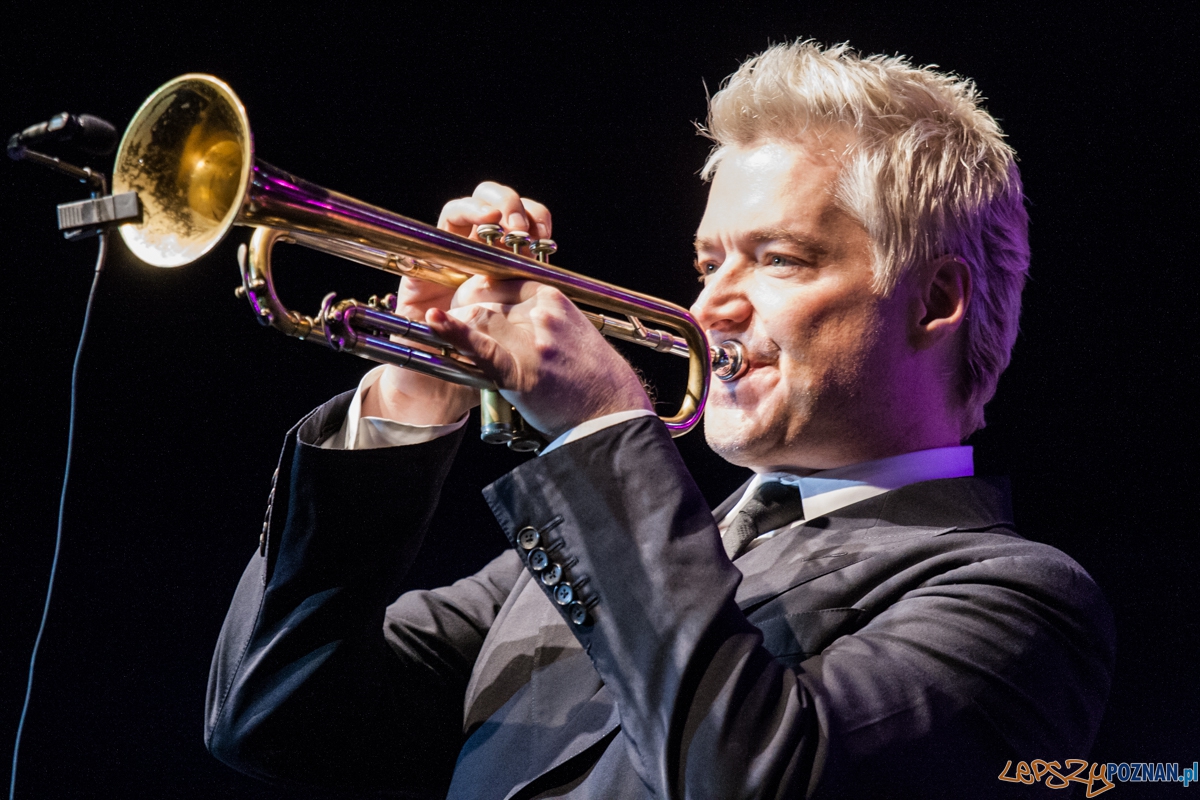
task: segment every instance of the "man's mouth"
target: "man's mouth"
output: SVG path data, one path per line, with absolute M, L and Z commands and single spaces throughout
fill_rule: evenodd
M 778 360 L 779 348 L 770 343 L 765 346 L 748 346 L 745 342 L 733 338 L 721 340 L 719 347 L 722 352 L 714 361 L 713 367 L 714 373 L 722 382 L 729 383 L 734 382 L 744 377 L 752 371 L 773 364 Z
M 754 347 L 746 346 L 743 342 L 743 360 L 744 368 L 743 375 L 758 370 L 775 365 L 778 360 L 778 349 L 774 348 Z

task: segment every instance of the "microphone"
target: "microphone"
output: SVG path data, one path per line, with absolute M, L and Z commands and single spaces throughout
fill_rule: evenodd
M 113 151 L 117 143 L 117 132 L 114 126 L 101 118 L 89 114 L 75 115 L 64 112 L 45 122 L 30 126 L 9 138 L 7 148 L 10 158 L 20 159 L 26 146 L 44 141 L 70 141 L 85 152 L 96 155 L 105 155 Z
M 78 167 L 57 157 L 29 149 L 28 145 L 40 142 L 72 142 L 81 150 L 96 155 L 104 155 L 113 151 L 117 142 L 117 132 L 113 125 L 98 117 L 90 115 L 73 115 L 63 112 L 42 123 L 30 126 L 10 137 L 7 143 L 7 156 L 16 161 L 26 160 L 37 163 L 90 185 L 94 191 L 90 200 L 58 205 L 59 228 L 69 241 L 99 235 L 112 226 L 141 219 L 141 205 L 136 191 L 117 195 L 108 195 L 108 181 L 105 175 L 88 167 Z

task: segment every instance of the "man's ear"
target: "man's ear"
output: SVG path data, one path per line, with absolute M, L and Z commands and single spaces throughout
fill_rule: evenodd
M 954 336 L 965 320 L 972 294 L 972 281 L 969 267 L 961 257 L 947 254 L 936 259 L 919 272 L 920 282 L 917 287 L 916 328 L 913 332 L 915 343 L 921 349 Z

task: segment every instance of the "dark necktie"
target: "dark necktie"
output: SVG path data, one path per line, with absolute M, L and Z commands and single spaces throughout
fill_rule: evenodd
M 725 551 L 731 560 L 740 555 L 754 538 L 804 517 L 802 498 L 798 487 L 775 480 L 768 480 L 759 485 L 751 498 L 734 518 L 722 537 Z

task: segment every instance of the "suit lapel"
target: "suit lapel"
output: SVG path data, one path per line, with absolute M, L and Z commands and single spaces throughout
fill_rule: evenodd
M 744 576 L 735 596 L 740 608 L 748 614 L 771 599 L 795 587 L 864 560 L 905 540 L 931 537 L 957 530 L 1011 530 L 1011 514 L 1006 483 L 974 478 L 954 478 L 912 484 L 845 507 L 823 517 L 812 520 L 768 540 L 737 558 L 735 564 Z
M 858 534 L 875 526 L 876 518 L 868 513 L 864 516 L 831 519 L 824 517 L 809 521 L 778 535 L 747 551 L 737 558 L 734 563 L 744 576 L 735 596 L 738 607 L 748 614 L 769 600 L 795 587 L 868 558 L 868 553 Z

